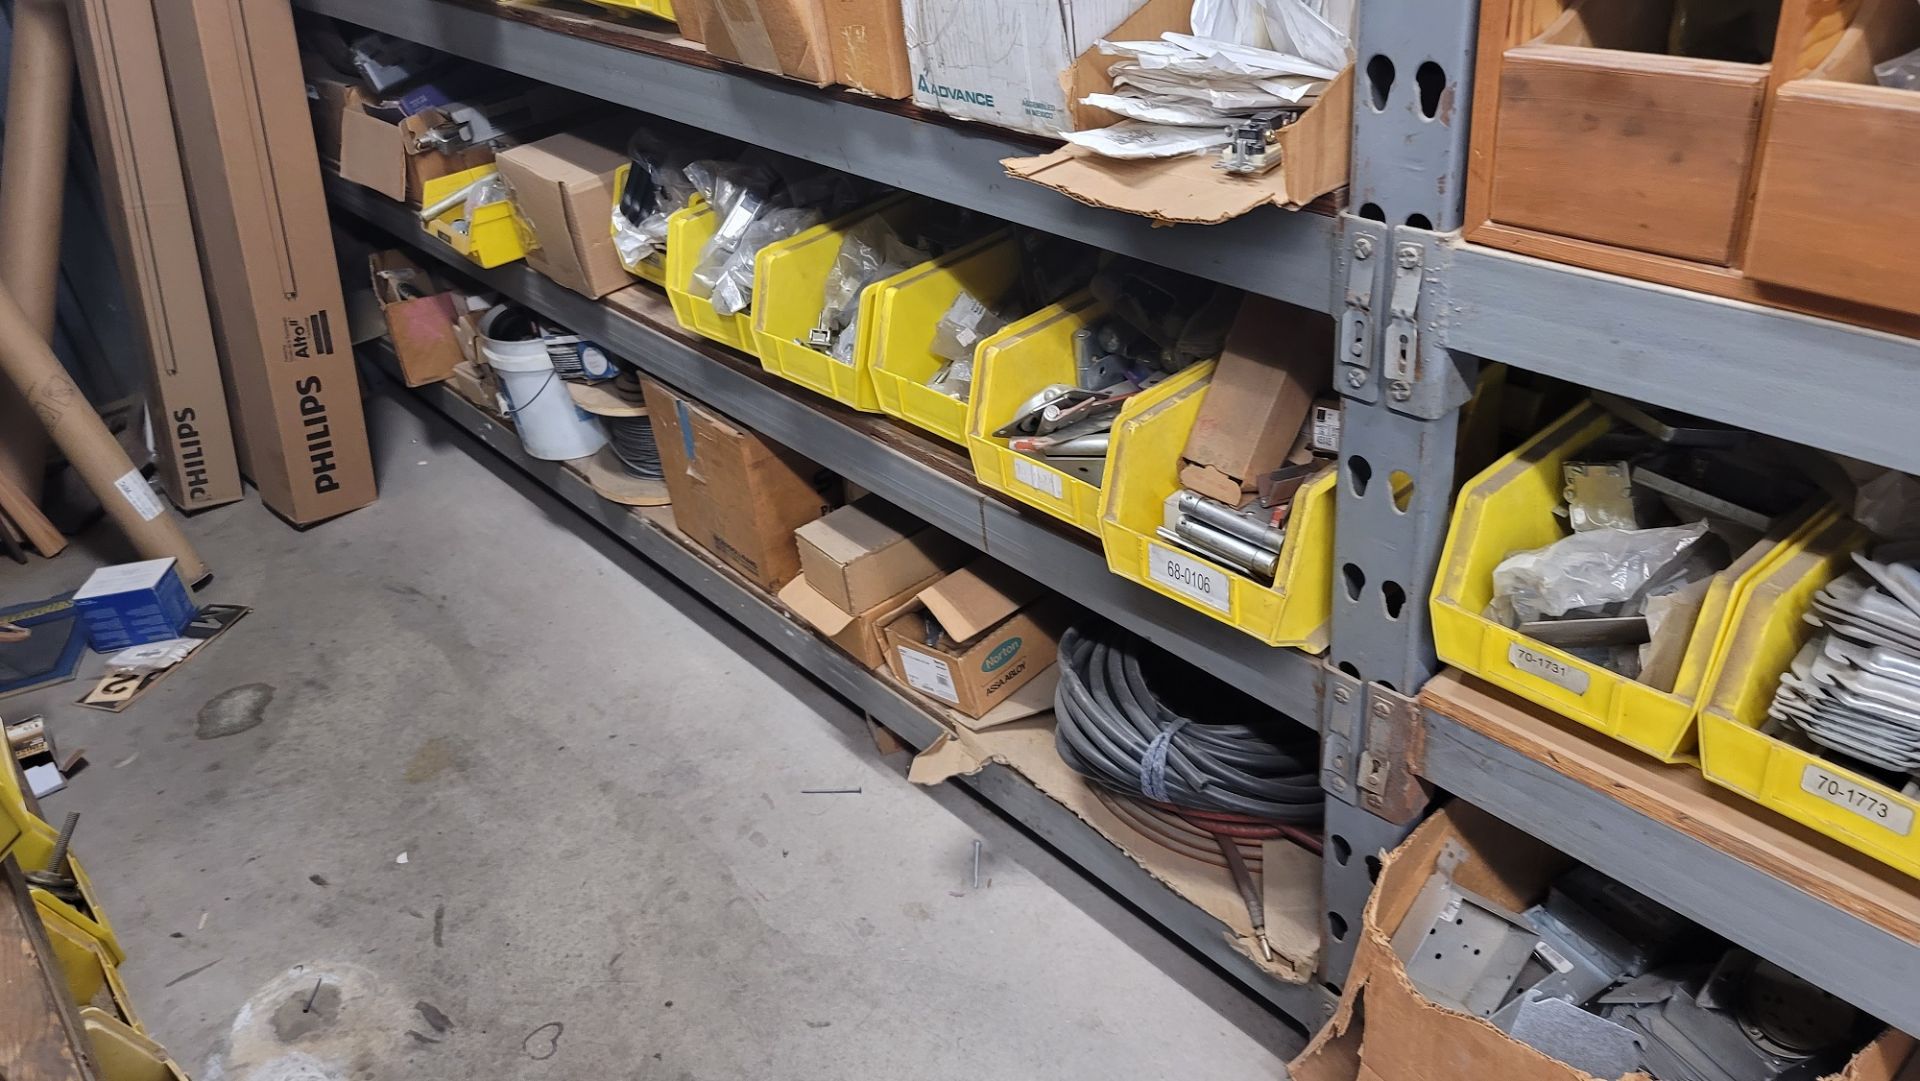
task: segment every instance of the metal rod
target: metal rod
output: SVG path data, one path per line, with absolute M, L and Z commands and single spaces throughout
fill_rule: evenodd
M 829 788 L 807 789 L 801 790 L 801 794 L 862 794 L 862 787 L 849 787 L 847 788 Z
M 980 889 L 980 864 L 982 845 L 982 841 L 976 838 L 972 843 L 973 853 L 973 861 L 972 884 L 974 889 Z
M 1213 528 L 1195 519 L 1183 517 L 1176 522 L 1174 530 L 1177 536 L 1256 577 L 1272 578 L 1278 561 L 1278 553 L 1247 542 L 1242 539 Z
M 1242 514 L 1225 504 L 1192 491 L 1181 491 L 1178 498 L 1178 506 L 1182 513 L 1197 519 L 1207 525 L 1257 546 L 1278 552 L 1284 542 L 1285 530 Z
M 53 848 L 47 870 L 56 873 L 66 873 L 64 867 L 67 862 L 70 843 L 80 817 L 79 812 L 70 812 L 66 816 Z

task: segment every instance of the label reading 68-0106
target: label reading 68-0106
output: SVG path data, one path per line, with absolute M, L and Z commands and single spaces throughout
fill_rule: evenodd
M 1226 574 L 1158 544 L 1149 543 L 1149 576 L 1155 581 L 1223 613 L 1231 613 L 1231 587 Z
M 1884 797 L 1820 766 L 1809 764 L 1803 768 L 1800 783 L 1802 790 L 1846 810 L 1872 823 L 1903 837 L 1911 834 L 1915 815 L 1910 808 L 1896 804 Z

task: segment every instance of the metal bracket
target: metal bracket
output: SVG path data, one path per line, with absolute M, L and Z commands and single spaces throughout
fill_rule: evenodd
M 1384 365 L 1389 397 L 1396 403 L 1405 403 L 1412 398 L 1414 381 L 1417 377 L 1419 336 L 1416 312 L 1424 279 L 1423 251 L 1419 243 L 1396 241 L 1394 246 L 1388 325 L 1384 351 Z
M 1375 295 L 1381 291 L 1389 233 L 1384 224 L 1343 215 L 1342 232 L 1346 242 L 1340 250 L 1341 265 L 1336 267 L 1335 282 L 1344 282 L 1344 292 L 1336 299 L 1340 312 L 1336 381 L 1338 392 L 1357 401 L 1371 403 L 1378 400 L 1379 390 L 1375 374 L 1376 334 Z
M 1367 684 L 1335 668 L 1326 667 L 1322 705 L 1322 786 L 1330 796 L 1363 808 L 1388 822 L 1410 823 L 1426 809 L 1432 789 L 1416 773 L 1424 754 L 1425 729 L 1418 703 L 1379 684 Z

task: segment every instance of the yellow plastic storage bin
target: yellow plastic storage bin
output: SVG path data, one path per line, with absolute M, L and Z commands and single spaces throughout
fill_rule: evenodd
M 531 234 L 502 190 L 501 198 L 471 208 L 464 202 L 455 204 L 423 223 L 428 234 L 446 242 L 471 261 L 484 268 L 491 268 L 522 259 L 532 244 Z M 471 185 L 498 176 L 497 168 L 490 164 L 425 181 L 422 193 L 422 206 L 431 208 Z
M 1302 488 L 1293 500 L 1273 584 L 1268 586 L 1157 537 L 1154 530 L 1164 522 L 1164 501 L 1182 487 L 1177 476 L 1185 444 L 1211 384 L 1203 379 L 1116 424 L 1101 508 L 1100 533 L 1110 570 L 1272 645 L 1293 646 L 1317 653 L 1327 648 L 1331 605 L 1336 472 L 1331 469 Z
M 880 411 L 961 446 L 966 444 L 968 401 L 930 389 L 925 382 L 947 363 L 931 351 L 933 328 L 964 290 L 992 306 L 1018 283 L 1023 248 L 1017 237 L 999 234 L 894 278 L 877 297 L 868 297 L 862 310 L 874 314 L 875 341 L 868 368 Z
M 1662 691 L 1532 639 L 1485 616 L 1495 567 L 1512 554 L 1552 544 L 1566 534 L 1553 510 L 1562 502 L 1564 462 L 1577 459 L 1580 450 L 1616 425 L 1613 416 L 1591 403 L 1579 406 L 1467 483 L 1457 501 L 1430 604 L 1436 650 L 1441 660 L 1668 762 L 1689 759 L 1697 745 L 1696 719 L 1702 690 L 1731 623 L 1733 601 L 1783 547 L 1810 531 L 1819 520 L 1812 506 L 1790 517 L 1713 579 L 1685 648 L 1673 691 Z
M 752 339 L 750 311 L 725 315 L 716 311 L 711 301 L 692 292 L 692 279 L 702 251 L 718 230 L 719 218 L 713 208 L 697 196 L 690 205 L 670 216 L 664 286 L 677 321 L 683 328 L 753 356 L 758 355 Z
M 1021 405 L 1048 384 L 1075 384 L 1076 374 L 1072 341 L 1075 332 L 1105 316 L 1105 307 L 1084 292 L 1008 325 L 981 343 L 976 351 L 972 401 L 968 413 L 967 447 L 977 478 L 985 485 L 1098 536 L 1100 532 L 1101 489 L 1090 482 L 1011 449 L 991 434 L 1014 417 Z M 1213 364 L 1195 364 L 1127 400 L 1115 421 L 1116 430 L 1129 419 L 1210 375 Z M 1114 476 L 1112 445 L 1106 458 L 1105 477 Z
M 620 255 L 623 266 L 629 274 L 657 286 L 664 286 L 667 278 L 666 252 L 662 250 L 643 260 L 628 262 L 624 255 Z M 629 161 L 617 167 L 611 189 L 616 203 L 625 187 L 633 164 Z M 611 0 L 595 0 L 595 2 L 604 2 L 606 6 L 626 9 L 628 5 L 616 3 Z M 619 235 L 610 213 L 608 225 L 610 235 Z M 699 201 L 700 197 L 696 195 L 692 200 Z
M 612 11 L 639 13 L 670 21 L 675 19 L 672 3 L 668 0 L 588 0 L 594 4 Z
M 11 848 L 11 854 L 23 871 L 43 870 L 49 867 L 59 832 L 28 809 L 14 769 L 0 769 L 0 834 L 12 829 L 19 830 Z M 29 891 L 48 919 L 60 919 L 99 942 L 114 965 L 125 961 L 125 953 L 97 900 L 90 878 L 77 858 L 69 852 L 68 866 L 79 887 L 84 903 L 77 908 L 39 889 Z
M 900 232 L 910 231 L 917 220 L 946 211 L 936 203 L 904 196 L 895 196 L 764 247 L 757 257 L 753 333 L 764 369 L 862 411 L 881 412 L 869 370 L 877 321 L 869 317 L 871 303 L 886 289 L 935 260 L 871 284 L 862 289 L 858 336 L 851 364 L 841 363 L 824 351 L 805 344 L 809 333 L 818 324 L 828 278 L 848 233 L 877 214 Z
M 135 1028 L 145 1031 L 132 1009 L 130 997 L 114 963 L 99 941 L 48 910 L 44 904 L 45 894 L 36 897 L 48 941 L 66 982 L 72 1002 L 77 1006 L 93 1003 L 102 991 L 106 991 L 119 1013 Z
M 1899 790 L 1761 730 L 1780 677 L 1798 651 L 1819 629 L 1804 621 L 1814 593 L 1853 567 L 1849 556 L 1868 542 L 1867 532 L 1838 514 L 1825 517 L 1823 526 L 1770 566 L 1738 601 L 1723 660 L 1715 672 L 1700 717 L 1702 772 L 1711 780 L 1910 875 L 1920 875 L 1920 799 L 1902 795 Z

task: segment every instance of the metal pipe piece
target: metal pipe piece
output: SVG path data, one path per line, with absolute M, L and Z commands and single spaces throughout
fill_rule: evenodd
M 1213 528 L 1195 519 L 1183 517 L 1175 523 L 1175 533 L 1183 540 L 1246 572 L 1253 577 L 1271 581 L 1277 567 L 1278 553 L 1248 542 L 1240 538 Z
M 1192 491 L 1182 491 L 1179 495 L 1179 508 L 1182 513 L 1218 530 L 1234 536 L 1256 546 L 1278 552 L 1284 540 L 1284 530 L 1245 516 L 1225 504 Z

